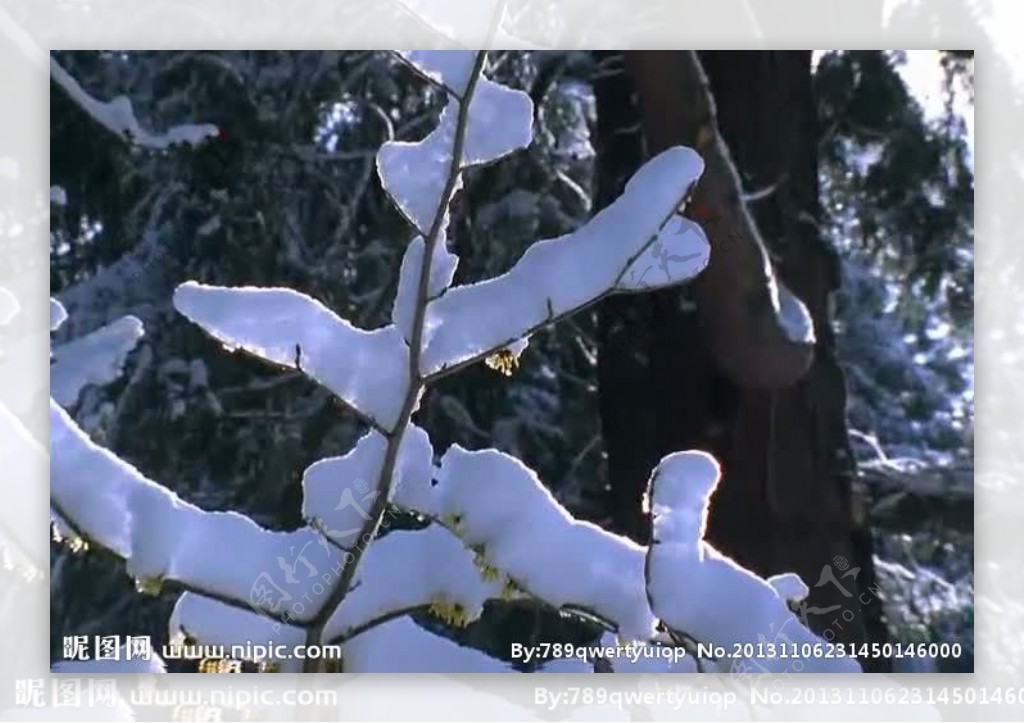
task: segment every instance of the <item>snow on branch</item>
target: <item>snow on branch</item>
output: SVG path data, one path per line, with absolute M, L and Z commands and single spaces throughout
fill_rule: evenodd
M 50 331 L 55 331 L 67 320 L 67 313 L 63 305 L 57 299 L 50 298 L 49 302 L 50 320 Z
M 185 124 L 172 127 L 165 134 L 155 134 L 143 128 L 136 117 L 130 100 L 125 96 L 119 96 L 109 101 L 100 101 L 85 91 L 75 78 L 69 73 L 51 56 L 50 61 L 50 77 L 68 94 L 69 98 L 98 123 L 121 139 L 139 146 L 155 149 L 165 149 L 174 145 L 185 144 L 196 146 L 209 138 L 218 136 L 219 132 L 217 126 L 210 124 Z
M 505 582 L 497 572 L 486 567 L 450 532 L 440 525 L 433 524 L 424 529 L 395 531 L 381 538 L 368 549 L 356 575 L 351 591 L 324 627 L 324 640 L 353 638 L 356 631 L 370 627 L 375 623 L 418 608 L 428 608 L 438 617 L 461 628 L 479 617 L 487 600 L 501 597 Z
M 467 72 L 465 55 L 446 61 L 428 61 L 426 66 L 413 66 L 423 69 L 424 75 L 434 81 L 440 78 L 461 88 L 462 92 L 450 99 L 442 111 L 439 124 L 425 139 L 416 142 L 390 141 L 382 146 L 377 157 L 378 173 L 383 186 L 405 217 L 425 237 L 429 238 L 435 226 L 447 213 L 445 193 L 453 172 L 458 173 L 468 167 L 489 163 L 528 145 L 532 139 L 533 106 L 530 97 L 522 91 L 514 90 L 480 77 L 480 72 L 486 52 L 471 52 L 472 61 Z M 457 164 L 453 159 L 456 146 L 462 148 Z M 462 182 L 460 177 L 449 191 L 453 194 Z M 433 57 L 436 53 L 415 54 Z M 462 99 L 468 96 L 468 109 Z
M 397 55 L 418 73 L 431 82 L 444 87 L 459 99 L 463 98 L 474 74 L 478 51 L 464 50 L 414 51 L 396 51 Z
M 357 542 L 378 494 L 377 481 L 382 473 L 387 452 L 388 439 L 374 429 L 359 440 L 354 448 L 344 456 L 321 459 L 311 465 L 303 474 L 303 517 L 332 542 L 344 548 L 352 548 Z M 417 484 L 419 480 L 429 480 L 433 467 L 433 453 L 428 436 L 422 429 L 410 424 L 403 435 L 397 459 L 393 466 L 392 477 L 399 482 L 406 480 L 408 484 Z M 396 485 L 388 485 L 389 490 Z
M 568 315 L 610 293 L 645 291 L 682 282 L 697 275 L 708 263 L 709 247 L 701 227 L 677 214 L 703 170 L 703 162 L 696 152 L 679 146 L 665 151 L 646 163 L 627 184 L 623 195 L 573 234 L 531 245 L 510 271 L 490 280 L 453 289 L 427 305 L 426 344 L 420 371 L 429 377 L 490 354 L 560 317 Z
M 52 506 L 81 536 L 125 559 L 128 572 L 148 591 L 155 591 L 163 580 L 175 580 L 188 589 L 244 607 L 249 605 L 270 615 L 280 615 L 283 602 L 317 595 L 316 588 L 323 589 L 320 571 L 341 565 L 341 551 L 324 544 L 322 538 L 308 527 L 292 532 L 272 532 L 261 528 L 249 518 L 233 512 L 206 512 L 188 503 L 164 487 L 152 481 L 110 451 L 95 445 L 60 406 L 50 399 L 51 456 L 50 489 Z M 324 549 L 314 567 L 304 551 L 314 544 Z M 317 611 L 305 606 L 289 608 L 300 619 Z
M 720 470 L 714 458 L 702 452 L 678 452 L 664 458 L 653 473 L 648 493 L 653 520 L 653 540 L 648 552 L 646 571 L 648 597 L 655 614 L 674 631 L 685 634 L 701 642 L 722 646 L 731 651 L 736 644 L 757 643 L 825 645 L 825 641 L 806 628 L 788 607 L 780 592 L 795 599 L 807 591 L 788 575 L 775 576 L 773 585 L 726 557 L 704 540 L 710 498 L 720 478 Z M 734 666 L 744 664 L 770 672 L 799 671 L 836 672 L 860 672 L 859 666 L 852 658 L 776 657 L 733 662 Z
M 174 295 L 175 308 L 230 349 L 238 348 L 265 360 L 301 371 L 327 388 L 371 424 L 385 432 L 391 432 L 397 423 L 407 389 L 408 347 L 394 325 L 372 331 L 358 329 L 312 298 L 291 289 L 243 287 L 237 288 L 209 286 L 190 281 L 178 287 Z
M 417 236 L 409 244 L 402 260 L 396 295 L 392 311 L 392 321 L 401 332 L 405 341 L 412 344 L 420 272 L 423 266 L 423 258 L 425 243 L 422 236 Z M 448 250 L 446 239 L 440 235 L 434 246 L 427 286 L 427 297 L 431 299 L 437 297 L 450 287 L 459 261 L 458 257 Z
M 394 503 L 437 519 L 485 560 L 487 564 L 507 575 L 516 586 L 557 608 L 577 608 L 610 622 L 629 638 L 648 639 L 653 632 L 654 618 L 644 594 L 644 549 L 632 541 L 606 531 L 590 523 L 576 520 L 539 481 L 535 473 L 515 458 L 493 449 L 472 452 L 453 444 L 444 455 L 434 479 L 416 484 L 400 484 L 395 491 Z
M 126 359 L 144 333 L 142 322 L 132 316 L 126 316 L 91 333 L 55 348 L 52 354 L 53 360 L 50 369 L 51 397 L 59 404 L 66 407 L 74 405 L 83 389 L 90 385 L 99 385 L 108 383 L 119 377 Z M 62 322 L 61 314 L 64 310 L 51 299 L 51 328 L 55 321 Z

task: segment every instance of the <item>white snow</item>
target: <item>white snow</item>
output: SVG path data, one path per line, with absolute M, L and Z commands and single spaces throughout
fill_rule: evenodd
M 433 50 L 421 51 L 413 50 L 411 51 L 396 51 L 397 55 L 424 77 L 437 85 L 442 85 L 460 99 L 464 94 L 472 76 L 478 53 L 487 51 L 457 50 Z
M 630 264 L 615 287 L 617 291 L 648 291 L 673 285 L 697 276 L 706 266 L 709 260 L 710 247 L 702 228 L 692 221 L 680 215 L 674 215 L 658 233 L 654 241 Z
M 83 389 L 92 384 L 106 384 L 119 377 L 128 354 L 134 349 L 138 341 L 144 334 L 142 323 L 135 317 L 125 316 L 93 332 L 54 349 L 52 355 L 54 360 L 50 367 L 51 397 L 59 404 L 66 407 L 74 405 Z M 51 326 L 53 325 L 55 309 L 51 303 Z
M 417 236 L 411 241 L 404 254 L 400 269 L 399 281 L 392 311 L 392 321 L 402 333 L 405 340 L 411 343 L 414 318 L 422 266 L 425 242 L 422 236 Z M 451 285 L 459 260 L 457 256 L 448 250 L 446 240 L 442 234 L 435 243 L 432 255 L 427 291 L 427 299 L 437 297 Z
M 345 456 L 322 459 L 307 468 L 303 476 L 303 517 L 316 527 L 336 544 L 346 548 L 354 548 L 363 526 L 370 517 L 387 445 L 387 439 L 376 430 L 372 430 L 361 438 L 353 449 Z
M 451 157 L 454 144 L 458 104 L 450 99 L 441 114 L 439 125 L 425 138 L 419 142 L 391 141 L 384 144 L 378 152 L 376 160 L 378 175 L 384 188 L 402 213 L 420 234 L 427 235 L 439 210 L 447 214 L 447 208 L 441 208 L 442 197 L 451 167 Z M 461 178 L 453 189 L 453 194 L 461 185 Z
M 179 311 L 230 348 L 240 348 L 263 359 L 295 369 L 297 360 L 302 371 L 329 389 L 343 401 L 377 426 L 390 431 L 397 422 L 408 384 L 408 348 L 394 325 L 372 331 L 361 330 L 342 319 L 318 301 L 291 289 L 243 287 L 235 288 L 209 286 L 190 281 L 179 286 L 174 295 L 174 304 Z
M 59 405 L 50 400 L 51 459 L 50 494 L 57 511 L 89 539 L 125 559 L 128 573 L 138 580 L 174 579 L 191 587 L 299 619 L 309 618 L 316 612 L 314 602 L 323 595 L 324 584 L 341 565 L 341 553 L 308 527 L 292 532 L 267 532 L 245 516 L 232 512 L 204 512 L 148 478 L 109 451 L 94 444 Z
M 376 489 L 382 468 L 387 444 L 386 438 L 374 429 L 359 440 L 354 448 L 344 456 L 328 458 L 317 461 L 306 470 L 303 477 L 303 515 L 313 526 L 341 547 L 350 548 L 357 542 L 361 529 L 368 518 L 377 493 Z M 392 495 L 398 486 L 421 486 L 431 475 L 433 453 L 428 436 L 423 430 L 410 424 L 403 435 L 392 480 Z
M 556 607 L 569 606 L 587 609 L 617 625 L 625 635 L 645 640 L 652 633 L 654 621 L 644 591 L 644 548 L 589 523 L 574 519 L 539 481 L 534 472 L 517 459 L 493 449 L 471 452 L 455 445 L 448 449 L 433 480 L 417 485 L 400 485 L 395 492 L 394 503 L 436 518 L 457 535 L 464 544 L 479 552 L 489 565 L 508 575 L 517 586 Z
M 694 150 L 677 146 L 663 152 L 645 164 L 627 184 L 623 195 L 573 234 L 536 243 L 528 249 L 510 271 L 493 279 L 452 289 L 428 306 L 425 333 L 427 341 L 421 364 L 421 372 L 428 375 L 481 356 L 511 343 L 554 319 L 570 313 L 614 290 L 637 290 L 643 286 L 630 286 L 625 274 L 641 254 L 652 251 L 664 226 L 671 221 L 672 255 L 684 248 L 686 261 L 665 263 L 670 276 L 665 282 L 680 283 L 701 270 L 706 262 L 709 248 L 701 228 L 675 217 L 675 213 L 703 171 L 703 161 Z M 661 267 L 649 277 L 660 282 Z
M 773 586 L 720 553 L 703 540 L 710 498 L 720 478 L 719 464 L 709 454 L 691 451 L 675 453 L 664 458 L 653 473 L 649 493 L 653 518 L 653 542 L 649 549 L 647 564 L 647 589 L 655 614 L 674 630 L 687 634 L 701 642 L 724 646 L 728 650 L 741 643 L 825 643 L 802 624 Z M 747 661 L 750 665 L 772 672 L 803 670 L 809 672 L 859 672 L 859 665 L 852 659 L 773 657 Z M 788 579 L 775 581 L 789 593 L 800 592 Z
M 442 199 L 452 166 L 460 103 L 451 97 L 442 111 L 438 126 L 419 142 L 390 141 L 382 146 L 377 155 L 377 170 L 383 186 L 403 214 L 422 235 L 427 236 L 439 211 L 446 214 L 448 198 Z M 532 140 L 532 102 L 528 95 L 481 78 L 477 84 L 471 98 L 459 169 L 492 162 L 518 149 L 526 147 Z M 452 194 L 461 187 L 461 174 L 452 190 Z
M 67 194 L 65 189 L 57 184 L 50 187 L 49 196 L 50 203 L 60 206 L 67 206 Z
M 782 599 L 788 602 L 799 602 L 805 600 L 809 593 L 809 588 L 797 574 L 790 572 L 770 576 L 765 580 L 776 592 Z
M 460 646 L 453 641 L 425 630 L 406 616 L 370 629 L 342 645 L 346 672 L 361 673 L 398 673 L 403 672 L 460 674 L 465 673 L 516 672 L 509 664 L 490 657 L 477 649 Z
M 776 283 L 777 299 L 773 298 L 778 321 L 784 332 L 791 341 L 799 343 L 815 344 L 815 334 L 813 320 L 808 309 L 802 301 L 785 286 L 779 279 Z
M 186 124 L 173 127 L 163 134 L 155 134 L 141 127 L 136 117 L 130 100 L 123 95 L 106 102 L 97 100 L 82 88 L 78 81 L 51 57 L 50 62 L 50 74 L 52 79 L 66 91 L 71 99 L 96 121 L 113 133 L 134 144 L 155 149 L 165 149 L 176 144 L 188 144 L 194 146 L 211 137 L 216 137 L 219 133 L 217 126 L 210 124 Z
M 481 77 L 474 90 L 469 110 L 469 122 L 465 137 L 461 167 L 477 166 L 493 162 L 515 151 L 528 147 L 532 140 L 533 105 L 528 93 L 507 87 Z
M 62 325 L 67 318 L 67 313 L 61 302 L 51 297 L 49 301 L 50 317 L 50 330 L 55 331 Z
M 172 643 L 180 644 L 185 635 L 202 645 L 225 646 L 228 655 L 232 645 L 282 645 L 290 649 L 305 642 L 305 631 L 301 628 L 277 621 L 253 610 L 242 609 L 201 595 L 185 592 L 177 599 L 168 624 L 169 639 Z M 282 665 L 282 672 L 293 672 L 285 669 L 292 666 L 301 669 L 301 660 L 282 660 L 277 661 Z
M 471 622 L 480 616 L 485 601 L 501 595 L 503 580 L 496 576 L 484 580 L 483 570 L 474 562 L 475 555 L 444 527 L 433 524 L 422 530 L 404 530 L 391 532 L 371 545 L 360 564 L 353 587 L 340 607 L 327 622 L 323 639 L 328 641 L 376 620 L 415 608 L 432 604 L 458 610 L 461 622 Z

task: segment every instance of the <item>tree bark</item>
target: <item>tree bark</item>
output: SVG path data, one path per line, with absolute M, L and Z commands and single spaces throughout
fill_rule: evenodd
M 660 457 L 682 448 L 710 450 L 722 464 L 724 477 L 712 504 L 708 534 L 712 544 L 763 576 L 794 570 L 813 588 L 803 612 L 807 623 L 831 640 L 862 641 L 883 636 L 877 597 L 866 592 L 873 583 L 869 535 L 854 518 L 850 492 L 854 469 L 846 436 L 844 378 L 836 360 L 828 310 L 830 294 L 838 287 L 838 260 L 818 232 L 819 204 L 816 113 L 812 89 L 809 52 L 708 52 L 627 51 L 621 64 L 606 54 L 594 85 L 598 111 L 599 203 L 607 203 L 644 158 L 676 143 L 695 147 L 705 159 L 707 169 L 691 200 L 688 213 L 704 225 L 712 248 L 710 265 L 688 289 L 608 300 L 600 309 L 599 383 L 614 519 L 620 530 L 644 542 L 649 534 L 639 504 L 650 470 Z M 814 344 L 794 342 L 779 324 L 774 287 L 781 282 L 803 301 L 815 324 Z M 744 202 L 744 194 L 769 188 L 758 200 Z

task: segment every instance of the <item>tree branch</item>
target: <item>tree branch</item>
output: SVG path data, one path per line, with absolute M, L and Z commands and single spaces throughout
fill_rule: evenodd
M 813 341 L 797 341 L 789 337 L 779 320 L 778 283 L 762 239 L 745 205 L 739 176 L 717 127 L 714 102 L 703 67 L 694 51 L 627 51 L 624 62 L 637 89 L 643 112 L 643 128 L 649 156 L 677 143 L 696 148 L 705 161 L 706 169 L 691 198 L 691 216 L 702 225 L 712 247 L 709 265 L 695 280 L 693 286 L 702 325 L 708 334 L 710 348 L 718 364 L 743 387 L 777 388 L 792 385 L 807 372 L 813 357 Z
M 344 600 L 365 550 L 376 535 L 390 495 L 393 474 L 402 440 L 425 385 L 425 381 L 419 371 L 419 363 L 422 352 L 424 324 L 429 294 L 430 270 L 434 249 L 444 227 L 444 219 L 459 178 L 472 98 L 486 58 L 486 52 L 480 51 L 476 56 L 472 72 L 464 94 L 460 100 L 448 176 L 424 245 L 424 251 L 417 291 L 416 306 L 410 345 L 408 373 L 408 388 L 401 412 L 392 434 L 387 437 L 387 446 L 375 490 L 375 495 L 368 517 L 361 530 L 349 561 L 343 570 L 338 583 L 314 618 L 307 635 L 307 644 L 319 645 L 329 617 Z M 325 672 L 318 660 L 306 660 L 304 664 L 304 672 Z

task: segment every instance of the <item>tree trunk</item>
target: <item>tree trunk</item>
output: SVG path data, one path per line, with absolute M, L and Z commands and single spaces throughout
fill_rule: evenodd
M 712 504 L 708 535 L 714 545 L 760 575 L 796 571 L 813 590 L 802 612 L 808 624 L 831 640 L 858 641 L 881 636 L 878 599 L 867 591 L 873 584 L 869 536 L 854 517 L 851 490 L 854 467 L 846 436 L 844 378 L 836 360 L 828 310 L 830 296 L 839 283 L 837 258 L 820 236 L 816 113 L 811 83 L 810 52 L 704 52 L 662 51 L 603 55 L 595 83 L 598 112 L 599 204 L 608 203 L 645 158 L 675 143 L 695 147 L 705 158 L 707 169 L 688 211 L 704 225 L 713 248 L 709 267 L 690 288 L 607 300 L 600 309 L 599 383 L 614 519 L 620 530 L 643 542 L 649 533 L 639 503 L 651 469 L 663 455 L 692 447 L 711 451 L 723 465 L 723 479 Z M 769 298 L 780 281 L 804 302 L 815 324 L 816 344 L 802 346 L 782 333 Z M 757 197 L 744 203 L 741 193 Z

